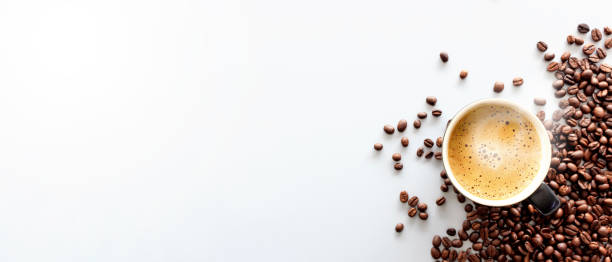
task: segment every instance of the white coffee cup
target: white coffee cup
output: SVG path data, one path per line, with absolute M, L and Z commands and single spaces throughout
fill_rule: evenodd
M 462 194 L 475 202 L 488 206 L 508 206 L 522 201 L 528 199 L 543 215 L 548 215 L 555 211 L 560 206 L 560 202 L 552 190 L 543 182 L 548 172 L 551 159 L 551 146 L 550 139 L 546 130 L 541 122 L 535 115 L 524 109 L 519 105 L 503 99 L 483 99 L 474 102 L 466 106 L 459 111 L 448 124 L 445 133 L 443 143 L 443 162 L 448 176 L 454 187 Z M 449 162 L 448 151 L 449 143 L 448 139 L 454 130 L 458 122 L 467 114 L 471 113 L 474 108 L 479 107 L 484 105 L 491 106 L 509 107 L 515 109 L 527 118 L 533 125 L 539 138 L 541 145 L 541 157 L 538 172 L 533 178 L 530 184 L 520 192 L 506 199 L 494 200 L 481 198 L 471 193 L 460 184 L 455 177 L 452 167 Z

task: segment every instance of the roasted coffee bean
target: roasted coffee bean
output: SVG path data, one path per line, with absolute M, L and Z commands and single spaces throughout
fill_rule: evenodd
M 447 62 L 449 58 L 448 53 L 444 52 L 441 52 L 439 55 L 442 62 L 446 63 Z
M 419 202 L 419 198 L 416 196 L 414 196 L 410 198 L 407 203 L 408 203 L 409 206 L 413 207 L 417 206 L 418 202 Z
M 419 147 L 416 152 L 416 154 L 419 158 L 420 157 L 424 154 L 424 150 L 423 147 Z
M 446 199 L 443 195 L 442 197 L 441 197 L 436 200 L 436 204 L 439 206 L 443 205 L 445 203 Z
M 538 111 L 536 115 L 540 121 L 544 121 L 545 117 L 545 112 L 543 111 Z
M 421 121 L 417 119 L 417 121 L 416 119 L 413 123 L 413 127 L 417 129 L 421 127 Z
M 442 157 L 442 152 L 435 152 L 434 154 L 434 158 L 437 160 L 442 160 L 443 156 Z
M 595 45 L 590 43 L 583 46 L 582 50 L 585 55 L 590 55 L 594 53 L 596 49 Z
M 545 98 L 537 97 L 539 98 L 534 98 L 534 104 L 540 106 L 544 106 L 546 104 L 546 100 Z
M 607 38 L 604 42 L 604 46 L 607 50 L 608 49 L 612 48 L 612 38 Z
M 605 51 L 605 50 L 601 48 L 597 48 L 595 54 L 599 59 L 603 59 L 607 57 L 607 51 Z
M 443 192 L 448 192 L 448 186 L 446 184 L 442 184 L 440 187 L 440 190 Z
M 456 230 L 453 228 L 449 228 L 446 230 L 446 234 L 450 236 L 455 236 L 456 234 Z
M 495 82 L 494 86 L 493 88 L 494 92 L 499 93 L 503 91 L 504 87 L 504 83 L 502 82 Z
M 465 79 L 468 75 L 468 71 L 466 70 L 461 70 L 459 75 L 461 79 Z
M 542 41 L 538 41 L 536 46 L 538 50 L 542 52 L 546 51 L 548 47 L 546 43 Z
M 513 80 L 513 85 L 519 87 L 517 86 L 521 86 L 524 82 L 523 78 L 519 77 L 515 77 Z
M 561 61 L 565 62 L 566 61 L 570 58 L 571 54 L 570 52 L 564 52 L 561 56 L 561 58 L 560 56 Z
M 427 210 L 427 205 L 425 203 L 421 202 L 422 203 L 418 203 L 417 208 L 419 211 L 423 212 Z
M 392 125 L 386 124 L 388 125 L 385 125 L 383 129 L 385 133 L 389 134 L 393 134 L 395 130 L 395 129 Z
M 552 62 L 547 66 L 547 70 L 550 72 L 553 72 L 558 70 L 560 65 L 558 65 L 560 64 L 556 62 Z
M 394 165 L 394 169 L 396 170 L 400 170 L 403 169 L 403 164 L 401 163 L 395 163 Z
M 464 207 L 465 212 L 469 212 L 468 213 L 472 211 L 473 209 L 473 208 L 472 204 L 466 204 Z
M 395 230 L 395 231 L 399 233 L 400 232 L 402 232 L 404 228 L 404 225 L 402 223 L 398 223 L 397 225 L 396 223 Z
M 585 23 L 580 23 L 577 27 L 578 32 L 582 33 L 586 33 L 590 31 L 590 27 Z
M 572 43 L 573 45 L 575 41 L 575 37 L 572 35 L 568 35 L 566 38 L 567 43 L 571 45 Z
M 579 37 L 575 36 L 577 37 L 574 37 L 574 43 L 577 45 L 582 45 L 584 42 L 583 38 Z
M 409 217 L 414 217 L 417 213 L 418 212 L 416 208 L 413 207 L 409 209 L 408 212 Z
M 428 218 L 428 214 L 426 212 L 423 212 L 419 213 L 419 218 L 423 220 L 427 220 Z
M 425 158 L 428 159 L 432 158 L 434 156 L 434 152 L 430 152 L 432 151 L 428 152 L 429 153 L 425 154 Z
M 421 119 L 425 119 L 427 117 L 427 113 L 425 112 L 419 112 L 418 114 L 417 112 L 417 117 Z
M 432 245 L 435 247 L 439 247 L 441 243 L 441 237 L 438 235 L 434 235 L 433 239 L 432 240 Z
M 399 120 L 397 125 L 397 129 L 399 132 L 403 132 L 406 129 L 407 125 L 407 121 L 404 119 L 400 119 L 402 120 Z
M 544 56 L 544 60 L 546 61 L 550 61 L 554 59 L 555 55 L 554 53 L 545 53 Z
M 431 256 L 435 259 L 439 259 L 441 257 L 441 253 L 439 249 L 436 247 L 432 247 L 430 251 Z
M 458 248 L 462 247 L 463 243 L 460 239 L 454 239 L 453 241 L 452 239 L 452 243 L 451 241 L 453 247 Z
M 405 147 L 407 147 L 409 144 L 409 139 L 406 137 L 402 137 L 400 141 L 402 146 Z
M 461 203 L 465 202 L 466 199 L 464 195 L 462 194 L 457 194 L 457 200 Z
M 408 193 L 405 191 L 401 191 L 400 194 L 400 200 L 402 203 L 406 203 L 408 201 L 409 197 Z
M 428 138 L 423 141 L 425 142 L 423 142 L 426 147 L 431 148 L 434 144 L 434 142 L 430 139 Z
M 434 109 L 433 111 L 432 109 L 432 114 L 434 117 L 438 117 L 441 116 L 442 112 L 442 111 L 438 109 Z
M 396 161 L 400 161 L 401 159 L 401 154 L 399 153 L 393 153 L 392 156 L 392 160 Z
M 600 41 L 602 38 L 602 34 L 600 30 L 596 28 L 595 27 L 592 31 L 591 29 L 591 36 L 593 41 L 596 42 Z
M 380 143 L 375 143 L 374 145 L 374 149 L 377 151 L 379 151 L 383 149 L 383 145 Z
M 436 140 L 436 146 L 438 147 L 442 147 L 443 142 L 443 138 L 442 137 L 438 137 Z
M 437 102 L 437 98 L 433 96 L 430 96 L 426 97 L 426 103 L 432 106 L 434 106 Z
M 554 81 L 552 85 L 553 87 L 554 88 L 558 90 L 562 88 L 564 85 L 564 81 L 562 80 L 558 80 Z

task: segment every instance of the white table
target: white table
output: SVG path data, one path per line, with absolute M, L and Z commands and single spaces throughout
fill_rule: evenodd
M 599 7 L 575 1 L 347 1 L 334 0 L 294 1 L 268 0 L 252 1 L 7 1 L 0 4 L 0 190 L 0 261 L 428 261 L 432 234 L 441 234 L 448 226 L 459 226 L 465 213 L 451 192 L 443 208 L 433 203 L 440 194 L 440 161 L 417 159 L 414 152 L 425 137 L 437 138 L 452 113 L 472 100 L 493 96 L 511 99 L 537 111 L 531 100 L 536 96 L 549 97 L 546 111 L 549 117 L 556 104 L 542 57 L 535 46 L 542 39 L 559 58 L 567 34 L 575 34 L 579 21 L 599 27 L 612 24 L 605 10 L 610 10 L 611 1 L 601 1 Z M 382 126 L 406 118 L 411 123 L 418 111 L 432 109 L 423 102 L 427 95 L 438 96 L 442 119 L 427 118 L 418 132 L 409 127 L 410 147 L 401 150 L 398 135 L 383 135 Z M 408 219 L 406 207 L 397 198 L 402 189 L 428 203 L 429 220 Z M 405 169 L 398 173 L 392 169 L 391 153 L 403 152 Z M 494 96 L 491 88 L 497 79 L 506 82 L 506 91 Z M 510 84 L 514 76 L 523 76 L 526 84 L 516 89 Z M 437 54 L 444 50 L 450 53 L 450 62 L 442 65 Z M 393 228 L 398 221 L 407 225 L 403 233 L 397 235 Z M 386 145 L 380 154 L 371 150 L 376 141 Z M 469 70 L 468 78 L 462 81 L 457 77 L 461 69 Z

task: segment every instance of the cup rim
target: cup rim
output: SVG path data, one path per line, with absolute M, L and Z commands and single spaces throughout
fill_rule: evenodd
M 459 192 L 468 198 L 477 203 L 489 206 L 508 206 L 522 201 L 531 195 L 540 185 L 544 180 L 549 170 L 551 159 L 551 146 L 548 134 L 543 124 L 535 115 L 528 111 L 518 104 L 504 99 L 496 98 L 488 98 L 475 101 L 467 105 L 458 111 L 448 124 L 443 136 L 443 163 L 447 174 L 453 185 Z M 474 195 L 468 191 L 456 180 L 452 170 L 448 161 L 448 140 L 457 123 L 457 120 L 461 119 L 472 109 L 476 107 L 489 104 L 509 106 L 523 114 L 531 121 L 535 128 L 541 143 L 542 155 L 538 172 L 529 185 L 520 192 L 507 199 L 494 200 L 482 198 Z

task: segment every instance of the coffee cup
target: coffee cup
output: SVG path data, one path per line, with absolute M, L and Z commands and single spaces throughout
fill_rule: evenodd
M 461 109 L 448 124 L 443 138 L 443 160 L 447 175 L 455 188 L 462 194 L 476 203 L 488 206 L 508 206 L 522 201 L 526 199 L 543 215 L 550 215 L 560 207 L 560 201 L 551 188 L 543 182 L 548 172 L 551 159 L 551 145 L 547 131 L 539 119 L 533 114 L 514 103 L 501 99 L 483 99 L 472 103 Z

